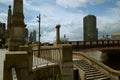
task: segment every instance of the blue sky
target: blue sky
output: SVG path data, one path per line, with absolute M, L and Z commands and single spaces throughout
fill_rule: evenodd
M 99 37 L 103 37 L 102 36 L 107 34 L 110 35 L 115 32 L 120 32 L 120 0 L 24 0 L 24 14 L 25 18 L 24 20 L 26 25 L 30 32 L 31 31 L 35 30 L 38 31 L 38 24 L 37 20 L 38 20 L 36 16 L 39 16 L 37 15 L 41 14 L 41 41 L 44 42 L 53 42 L 55 39 L 55 25 L 60 24 L 61 24 L 61 36 L 62 38 L 65 33 L 68 39 L 69 37 L 69 40 L 83 40 L 83 17 L 84 17 L 89 14 L 95 15 L 97 18 L 97 26 L 99 34 Z M 5 22 L 7 21 L 7 17 L 8 5 L 12 5 L 13 7 L 13 0 L 0 0 L 0 20 L 1 22 Z

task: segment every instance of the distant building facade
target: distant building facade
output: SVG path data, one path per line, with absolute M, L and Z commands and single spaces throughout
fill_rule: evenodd
M 25 41 L 28 42 L 28 34 L 29 32 L 27 28 L 25 30 Z
M 6 24 L 5 23 L 1 23 L 0 21 L 0 44 L 5 44 L 6 40 L 5 37 L 6 39 Z
M 33 34 L 33 42 L 36 42 L 36 31 L 34 29 Z
M 29 42 L 36 42 L 36 31 L 34 29 L 34 31 L 30 33 L 29 40 Z
M 111 36 L 111 39 L 114 40 L 120 40 L 120 32 L 115 32 L 117 33 L 113 33 Z
M 83 28 L 84 26 L 83 30 L 84 34 L 83 33 L 84 41 L 91 41 L 98 40 L 98 30 L 96 24 L 96 16 L 92 15 L 88 15 L 84 17 L 83 22 Z
M 6 24 L 5 23 L 1 23 L 0 21 L 0 37 L 5 37 L 6 31 Z

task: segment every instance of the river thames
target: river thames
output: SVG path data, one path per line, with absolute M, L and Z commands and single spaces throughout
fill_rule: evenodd
M 115 70 L 116 70 L 120 71 L 120 61 L 119 63 L 120 60 L 120 56 L 119 58 L 120 54 L 115 54 L 114 56 L 116 57 L 110 58 L 104 53 L 100 51 L 94 51 L 92 52 L 87 52 L 86 55 L 92 58 L 93 58 L 98 61 L 101 62 Z

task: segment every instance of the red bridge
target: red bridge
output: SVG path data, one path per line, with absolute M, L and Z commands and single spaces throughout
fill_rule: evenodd
M 92 50 L 90 49 L 99 50 L 113 49 L 120 49 L 120 40 L 99 40 L 97 41 L 71 41 L 67 42 L 67 44 L 71 44 L 73 49 L 73 51 L 77 51 L 86 50 L 90 50 L 88 49 Z

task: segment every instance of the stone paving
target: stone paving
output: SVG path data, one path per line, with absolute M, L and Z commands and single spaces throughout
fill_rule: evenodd
M 3 80 L 3 66 L 5 55 L 5 53 L 8 51 L 5 49 L 0 49 L 0 80 Z

